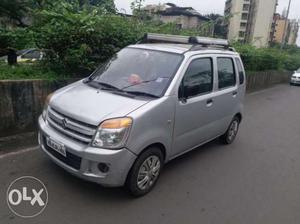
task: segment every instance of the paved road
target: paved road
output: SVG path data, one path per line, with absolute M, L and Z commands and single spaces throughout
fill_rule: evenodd
M 246 96 L 246 115 L 237 140 L 233 145 L 224 147 L 216 141 L 173 161 L 166 166 L 159 182 L 153 192 L 142 198 L 132 199 L 121 189 L 106 189 L 94 184 L 85 182 L 71 176 L 52 163 L 38 150 L 29 151 L 0 158 L 0 223 L 57 223 L 61 224 L 74 223 L 100 223 L 104 224 L 167 223 L 181 223 L 263 224 L 300 224 L 300 88 L 280 85 L 266 91 Z M 11 181 L 22 175 L 31 175 L 40 179 L 46 184 L 49 194 L 49 202 L 45 211 L 36 218 L 24 220 L 13 215 L 7 207 L 5 200 L 6 189 Z

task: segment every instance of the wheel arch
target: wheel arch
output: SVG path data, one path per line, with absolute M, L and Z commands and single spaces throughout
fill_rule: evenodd
M 243 118 L 242 114 L 240 112 L 234 115 L 236 116 L 233 117 L 237 117 L 239 119 L 240 123 L 242 122 Z

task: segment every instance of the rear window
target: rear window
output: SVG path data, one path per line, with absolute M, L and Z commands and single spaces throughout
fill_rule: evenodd
M 223 57 L 225 58 L 219 58 L 217 59 L 218 73 L 219 85 L 219 89 L 222 89 L 231 87 L 236 85 L 236 77 L 233 60 L 232 58 L 227 58 Z
M 236 60 L 237 67 L 239 76 L 239 81 L 240 85 L 244 84 L 245 80 L 245 76 L 243 68 L 241 62 L 239 58 L 234 59 Z

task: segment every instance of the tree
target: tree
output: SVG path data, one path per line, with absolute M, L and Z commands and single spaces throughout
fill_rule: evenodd
M 13 25 L 21 27 L 25 27 L 28 25 L 24 20 L 24 19 L 27 15 L 27 14 L 30 10 L 30 4 L 29 0 L 1 0 L 0 3 L 0 17 L 2 20 L 2 25 Z
M 141 19 L 142 19 L 144 11 L 143 13 L 142 9 L 143 3 L 146 1 L 144 0 L 133 0 L 135 1 L 131 2 L 131 6 L 130 6 L 133 13 L 136 17 L 136 18 Z
M 225 21 L 226 21 L 226 17 L 223 16 L 218 14 L 212 14 L 214 13 L 206 15 L 206 17 L 210 18 L 212 23 L 213 23 L 212 26 L 213 27 L 212 31 L 212 35 L 213 37 L 217 37 L 226 38 L 226 35 L 227 31 L 224 25 Z

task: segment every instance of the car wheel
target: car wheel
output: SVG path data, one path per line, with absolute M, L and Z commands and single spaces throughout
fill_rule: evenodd
M 229 144 L 233 143 L 237 135 L 239 128 L 240 123 L 240 119 L 238 117 L 234 117 L 234 118 L 231 122 L 228 129 L 225 134 L 220 137 L 221 141 L 225 144 Z
M 151 147 L 144 152 L 138 157 L 130 171 L 127 178 L 126 186 L 129 191 L 133 196 L 138 197 L 142 196 L 150 192 L 155 185 L 158 179 L 163 166 L 163 155 L 160 149 L 156 147 Z

